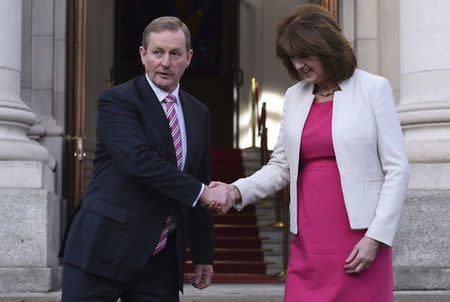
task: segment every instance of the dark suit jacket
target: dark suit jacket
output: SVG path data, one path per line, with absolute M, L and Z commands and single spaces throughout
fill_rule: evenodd
M 183 275 L 185 259 L 185 235 L 189 234 L 194 264 L 213 264 L 213 224 L 212 217 L 206 208 L 199 206 L 192 206 L 201 189 L 201 183 L 209 184 L 210 178 L 210 119 L 208 109 L 195 98 L 180 89 L 179 93 L 185 121 L 187 141 L 187 153 L 184 171 L 177 170 L 175 153 L 167 119 L 158 99 L 143 75 L 128 82 L 105 91 L 98 100 L 97 142 L 93 175 L 84 195 L 81 206 L 68 231 L 64 251 L 64 261 L 77 266 L 90 273 L 115 280 L 130 280 L 137 277 L 151 257 L 162 231 L 166 218 L 170 215 L 175 215 L 177 228 L 177 252 L 179 267 L 179 285 L 182 290 Z

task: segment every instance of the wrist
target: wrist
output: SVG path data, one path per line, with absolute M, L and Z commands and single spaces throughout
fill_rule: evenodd
M 367 238 L 365 239 L 369 241 L 371 245 L 377 248 L 379 248 L 383 243 L 373 238 L 366 236 L 363 237 Z
M 210 189 L 208 186 L 204 185 L 204 189 L 199 199 L 199 200 L 201 203 L 205 203 L 208 199 L 207 196 L 209 195 Z
M 230 185 L 230 186 L 232 190 L 233 196 L 234 194 L 234 199 L 237 200 L 241 200 L 242 198 L 241 194 L 238 188 L 234 185 Z

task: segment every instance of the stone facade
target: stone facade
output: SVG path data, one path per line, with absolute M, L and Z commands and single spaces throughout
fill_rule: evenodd
M 65 164 L 63 155 L 66 101 L 67 0 L 1 0 L 0 5 L 0 243 L 0 292 L 47 292 L 58 288 L 61 281 L 61 267 L 56 255 L 60 242 L 64 213 L 62 193 L 63 168 Z M 394 247 L 395 288 L 399 290 L 450 289 L 450 220 L 450 96 L 447 90 L 450 68 L 450 22 L 446 15 L 450 10 L 450 2 L 446 0 L 340 0 L 339 5 L 341 22 L 344 32 L 356 51 L 361 68 L 388 78 L 393 88 L 404 133 L 412 173 L 410 185 Z M 259 81 L 262 100 L 268 102 L 269 145 L 273 145 L 276 140 L 284 91 L 293 84 L 275 57 L 274 45 L 275 25 L 280 17 L 297 4 L 320 1 L 293 0 L 278 2 L 259 0 L 241 0 L 241 44 L 240 55 L 245 84 L 254 75 Z M 251 139 L 249 134 L 250 100 L 248 84 L 240 87 L 240 148 L 250 147 Z
M 398 107 L 399 117 L 402 124 L 411 170 L 409 189 L 393 248 L 394 274 L 394 286 L 397 290 L 420 289 L 450 289 L 450 253 L 449 249 L 450 241 L 450 198 L 449 194 L 450 180 L 450 96 L 445 90 L 448 85 L 444 84 L 450 73 L 450 35 L 446 30 L 450 22 L 441 15 L 450 10 L 450 2 L 443 0 L 428 1 L 412 0 L 369 0 L 342 0 L 341 5 L 341 16 L 344 32 L 356 51 L 360 67 L 371 72 L 389 78 Z
M 393 249 L 394 267 L 394 285 L 397 290 L 408 290 L 413 289 L 417 290 L 430 289 L 436 290 L 443 289 L 449 290 L 450 283 L 450 227 L 449 223 L 450 211 L 450 191 L 442 190 L 424 191 L 414 190 L 410 190 L 407 195 Z
M 61 269 L 56 255 L 60 244 L 62 214 L 61 209 L 62 133 L 63 120 L 57 121 L 56 116 L 64 117 L 64 106 L 57 108 L 56 103 L 64 105 L 65 101 L 64 91 L 65 65 L 65 1 L 41 0 L 5 0 L 0 2 L 0 205 L 0 292 L 44 292 L 59 288 L 61 281 Z M 59 12 L 64 24 L 58 23 L 55 11 Z M 58 30 L 64 35 L 56 38 Z

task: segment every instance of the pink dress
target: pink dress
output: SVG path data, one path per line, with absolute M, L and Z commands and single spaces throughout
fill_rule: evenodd
M 309 301 L 318 302 L 393 302 L 393 292 L 392 250 L 382 245 L 379 249 L 375 260 L 369 268 L 361 273 L 353 275 L 346 274 L 344 268 L 345 261 L 356 243 L 364 236 L 366 230 L 351 230 L 349 223 L 342 192 L 339 172 L 337 166 L 332 142 L 331 127 L 333 101 L 313 103 L 303 131 L 300 152 L 301 167 L 297 183 L 298 201 L 298 235 L 294 235 L 291 243 L 284 301 L 289 302 Z

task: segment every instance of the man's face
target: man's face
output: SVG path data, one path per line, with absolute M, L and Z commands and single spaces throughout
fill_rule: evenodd
M 189 65 L 193 54 L 192 50 L 186 51 L 185 36 L 181 30 L 173 31 L 166 30 L 161 32 L 151 32 L 148 41 L 147 50 L 142 45 L 139 49 L 142 63 L 145 67 L 146 72 L 153 83 L 163 90 L 169 93 L 173 91 L 177 86 L 181 77 L 186 69 Z

